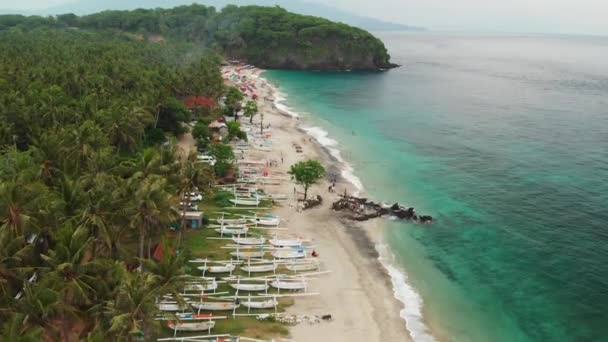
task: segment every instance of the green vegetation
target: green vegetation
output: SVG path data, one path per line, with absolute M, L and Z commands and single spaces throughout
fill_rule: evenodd
M 149 341 L 161 333 L 155 302 L 158 295 L 174 292 L 183 285 L 184 260 L 165 250 L 165 257 L 158 263 L 149 260 L 155 245 L 169 233 L 169 225 L 180 221 L 179 201 L 195 188 L 204 193 L 214 181 L 212 169 L 193 162 L 195 156 L 182 160 L 177 159 L 175 136 L 184 130 L 183 121 L 190 120 L 190 112 L 178 101 L 185 96 L 207 96 L 217 101 L 223 94 L 223 83 L 219 68 L 219 59 L 193 46 L 147 43 L 108 33 L 39 29 L 25 31 L 17 28 L 0 32 L 0 195 L 0 335 L 13 341 L 44 340 L 67 341 L 132 340 L 142 335 Z M 174 249 L 181 241 L 177 234 Z M 180 255 L 191 253 L 180 249 Z
M 217 160 L 214 166 L 215 170 L 216 177 L 226 177 L 233 164 L 235 160 L 235 156 L 233 150 L 229 145 L 219 144 L 215 144 L 210 147 L 210 154 Z
M 250 118 L 250 123 L 253 123 L 253 117 L 257 114 L 258 110 L 258 106 L 256 101 L 254 100 L 250 100 L 246 102 L 244 109 L 244 115 Z
M 220 248 L 221 241 L 205 239 L 214 231 L 186 231 L 182 202 L 188 202 L 192 191 L 206 195 L 199 208 L 209 214 L 230 205 L 231 194 L 210 191 L 217 178 L 229 179 L 234 173 L 235 156 L 230 146 L 211 142 L 208 124 L 225 110 L 234 115 L 242 108 L 243 95 L 237 88 L 225 89 L 219 67 L 221 59 L 216 52 L 249 60 L 262 66 L 285 66 L 280 56 L 288 56 L 293 61 L 303 61 L 302 68 L 321 61 L 329 68 L 369 67 L 355 60 L 373 55 L 388 62 L 388 56 L 365 50 L 380 42 L 363 31 L 311 17 L 295 16 L 279 8 L 229 7 L 220 13 L 204 6 L 194 5 L 171 9 L 139 10 L 128 12 L 110 11 L 83 17 L 68 14 L 55 17 L 0 16 L 0 336 L 11 341 L 55 340 L 60 341 L 152 340 L 163 333 L 155 301 L 160 295 L 179 292 L 189 272 L 198 272 L 185 265 L 186 256 L 228 257 L 228 251 Z M 254 336 L 286 335 L 285 327 L 275 322 L 259 322 L 250 317 L 229 322 L 218 322 L 215 332 L 250 333 Z M 196 162 L 196 154 L 179 157 L 176 141 L 191 120 L 199 120 L 192 132 L 200 147 L 207 147 L 216 160 L 213 166 Z M 292 175 L 307 189 L 325 173 L 317 162 L 292 166 Z M 223 108 L 187 108 L 182 101 L 194 95 L 225 104 Z M 229 138 L 246 139 L 238 122 L 228 123 Z M 151 257 L 160 244 L 164 257 L 154 262 Z M 258 110 L 248 102 L 244 112 L 251 118 Z M 349 58 L 339 55 L 348 50 L 355 54 Z M 291 302 L 281 300 L 281 309 Z M 335 65 L 334 58 L 347 62 Z M 168 227 L 180 227 L 175 234 Z
M 241 101 L 243 101 L 244 97 L 242 93 L 238 88 L 234 87 L 229 87 L 227 90 L 225 100 L 225 105 L 229 115 L 233 115 L 238 122 L 238 113 L 241 109 L 242 106 Z
M 0 30 L 15 28 L 29 30 L 43 27 L 62 28 L 77 28 L 89 30 L 101 30 L 128 35 L 136 39 L 148 39 L 154 41 L 186 41 L 214 49 L 229 58 L 241 59 L 260 67 L 269 68 L 339 70 L 351 69 L 356 70 L 375 70 L 393 67 L 386 49 L 381 41 L 366 31 L 343 24 L 316 17 L 293 14 L 279 7 L 241 6 L 227 6 L 219 13 L 212 7 L 194 4 L 170 9 L 141 9 L 130 11 L 108 11 L 81 17 L 70 14 L 61 15 L 56 17 L 27 17 L 15 15 L 0 16 Z M 200 87 L 204 88 L 203 84 L 196 82 L 190 82 Z
M 325 175 L 325 169 L 318 161 L 312 160 L 307 161 L 299 162 L 291 166 L 289 173 L 295 179 L 296 183 L 302 185 L 304 188 L 304 200 L 308 199 L 307 198 L 307 192 L 310 186 L 314 184 L 319 180 Z

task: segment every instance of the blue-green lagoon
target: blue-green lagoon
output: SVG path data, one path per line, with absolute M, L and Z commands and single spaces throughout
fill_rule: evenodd
M 263 74 L 286 95 L 282 103 L 303 117 L 309 132 L 344 162 L 344 174 L 375 200 L 408 204 L 437 218 L 432 226 L 389 222 L 385 236 L 395 261 L 390 264 L 396 292 L 407 304 L 403 315 L 416 342 L 436 339 L 429 332 L 440 332 L 439 339 L 459 341 L 608 341 L 608 112 L 608 39 L 600 37 L 546 36 L 450 35 L 418 33 L 381 35 L 395 62 L 404 66 L 382 73 L 337 73 L 270 71 Z

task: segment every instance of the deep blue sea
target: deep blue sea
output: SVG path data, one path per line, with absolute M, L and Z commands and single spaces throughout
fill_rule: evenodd
M 333 73 L 272 71 L 265 74 L 286 96 L 284 103 L 301 116 L 318 140 L 339 152 L 362 183 L 366 194 L 378 200 L 408 204 L 436 218 L 435 224 L 426 226 L 389 222 L 386 235 L 397 265 L 403 272 L 407 282 L 423 300 L 424 327 L 410 317 L 409 328 L 419 341 L 432 339 L 426 333 L 433 331 L 437 340 L 464 341 L 608 341 L 608 37 L 465 35 L 429 33 L 401 34 L 381 34 L 394 61 L 403 67 L 382 73 Z

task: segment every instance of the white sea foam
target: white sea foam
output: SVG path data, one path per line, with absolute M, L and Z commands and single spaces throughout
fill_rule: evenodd
M 285 103 L 287 97 L 285 94 L 278 92 L 280 91 L 275 91 L 275 96 L 274 105 L 278 110 L 284 114 L 296 118 L 294 117 L 299 117 L 299 114 L 295 112 L 287 105 Z
M 414 342 L 434 342 L 435 340 L 424 323 L 422 313 L 422 308 L 423 302 L 421 297 L 407 281 L 407 275 L 403 272 L 393 265 L 394 256 L 390 251 L 387 245 L 381 244 L 377 244 L 376 248 L 379 254 L 379 260 L 390 276 L 393 288 L 395 298 L 404 304 L 405 308 L 401 310 L 400 317 L 404 319 L 407 329 Z M 355 186 L 358 191 L 354 194 L 357 195 L 364 190 L 361 180 L 354 174 L 354 170 L 352 166 L 342 158 L 341 152 L 338 148 L 339 144 L 336 140 L 329 137 L 329 133 L 322 128 L 313 126 L 314 127 L 303 127 L 302 130 L 312 137 L 332 155 L 342 166 L 341 173 L 342 177 Z M 269 86 L 273 88 L 275 96 L 275 107 L 285 114 L 294 117 L 300 116 L 284 103 L 288 95 L 279 92 L 277 88 L 272 86 L 268 81 L 264 79 L 265 83 Z
M 393 265 L 394 257 L 386 244 L 377 244 L 376 249 L 379 254 L 379 260 L 386 270 L 391 279 L 395 298 L 404 304 L 404 308 L 400 312 L 400 316 L 405 320 L 406 326 L 414 342 L 434 342 L 435 340 L 424 323 L 422 312 L 423 301 L 421 297 L 416 291 L 408 282 L 407 274 Z
M 257 76 L 266 86 L 271 88 L 273 92 L 274 97 L 274 101 L 273 103 L 275 108 L 285 115 L 287 115 L 296 118 L 300 115 L 294 111 L 286 103 L 287 95 L 279 91 L 279 89 L 271 84 L 267 79 L 261 76 Z
M 364 189 L 362 182 L 354 173 L 353 167 L 342 158 L 340 150 L 337 148 L 338 142 L 333 139 L 328 137 L 328 132 L 319 127 L 313 127 L 304 127 L 301 129 L 311 136 L 333 156 L 336 160 L 342 164 L 341 173 L 342 177 L 355 186 L 357 190 L 355 195 L 359 195 Z

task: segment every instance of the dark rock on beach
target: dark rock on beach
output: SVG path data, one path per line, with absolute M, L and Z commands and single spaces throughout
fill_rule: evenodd
M 417 215 L 415 209 L 412 207 L 404 207 L 396 203 L 389 207 L 381 204 L 376 203 L 365 198 L 360 198 L 349 196 L 344 196 L 332 204 L 332 208 L 336 211 L 344 211 L 349 213 L 348 218 L 355 221 L 366 221 L 375 218 L 385 216 L 390 216 L 409 221 L 424 223 L 429 223 L 434 219 L 428 215 Z

